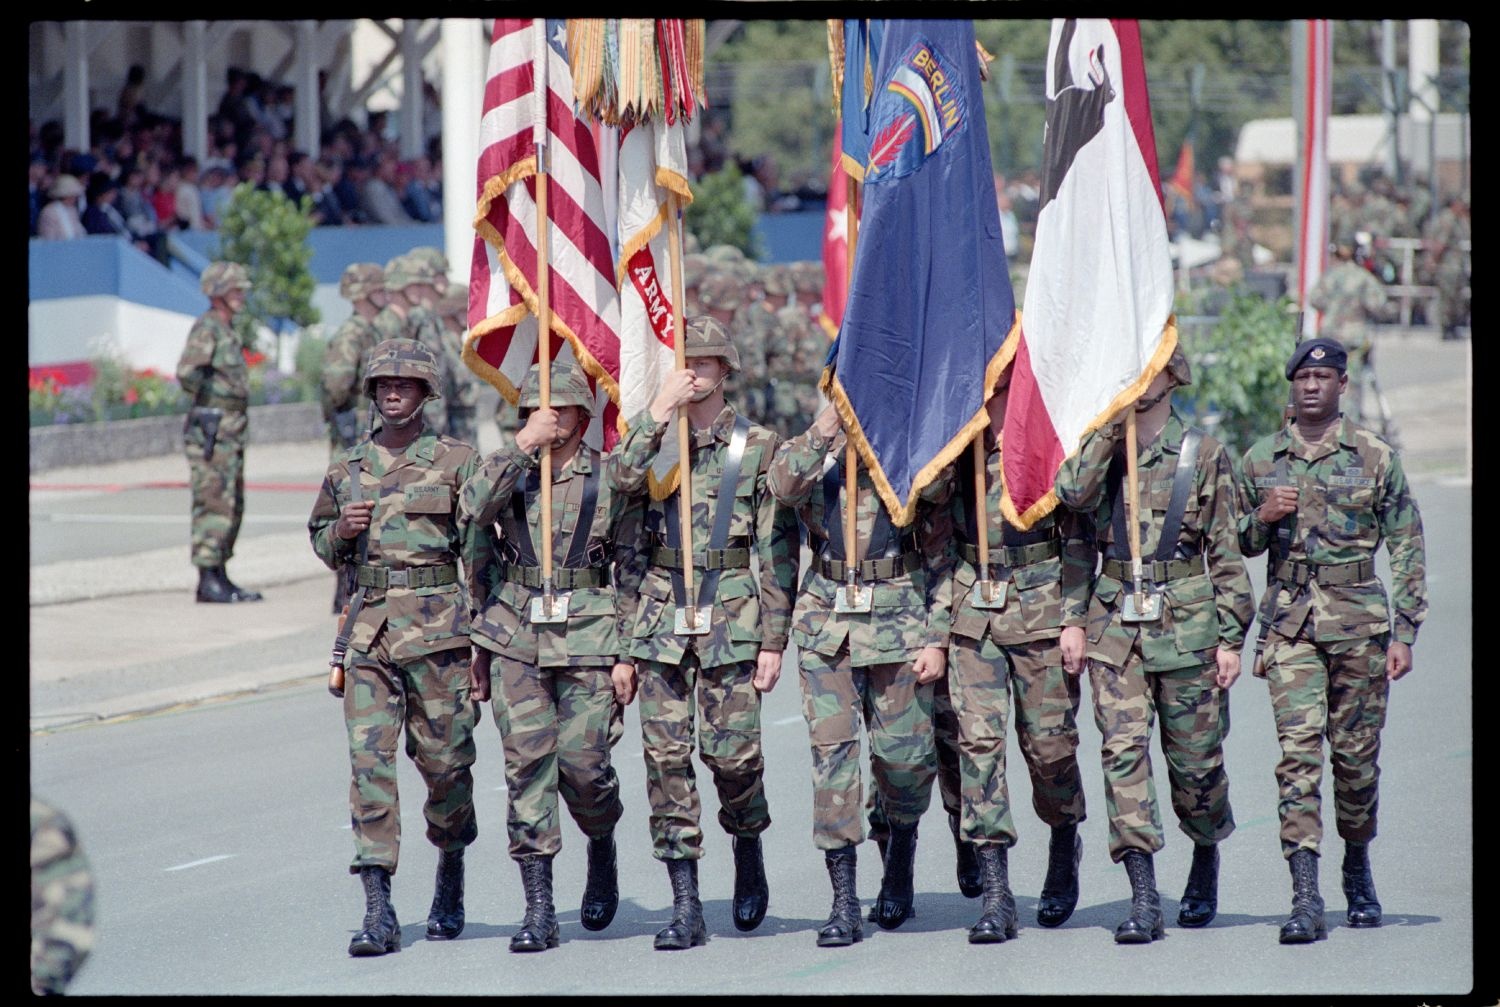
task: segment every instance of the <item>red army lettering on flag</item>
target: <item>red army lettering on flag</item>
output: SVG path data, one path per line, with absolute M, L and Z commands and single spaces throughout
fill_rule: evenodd
M 675 350 L 672 307 L 667 299 L 660 283 L 650 245 L 646 244 L 636 251 L 627 264 L 627 273 L 644 306 L 651 331 L 663 346 Z

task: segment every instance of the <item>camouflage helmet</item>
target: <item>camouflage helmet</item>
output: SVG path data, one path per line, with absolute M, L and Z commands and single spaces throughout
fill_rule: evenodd
M 439 249 L 433 246 L 419 246 L 407 254 L 413 260 L 426 265 L 434 275 L 439 274 L 447 275 L 449 271 L 449 263 L 444 253 Z
M 762 287 L 767 295 L 791 297 L 795 291 L 793 274 L 790 265 L 774 263 L 767 265 L 761 269 L 760 276 Z
M 375 383 L 377 378 L 386 377 L 409 378 L 422 381 L 427 387 L 426 402 L 441 397 L 438 361 L 432 352 L 424 345 L 412 339 L 396 338 L 383 341 L 370 350 L 364 384 L 365 395 L 373 400 L 376 396 Z
M 697 286 L 697 296 L 699 304 L 706 309 L 712 308 L 734 311 L 745 298 L 745 291 L 739 277 L 729 270 L 718 268 L 709 270 Z
M 373 263 L 354 263 L 346 267 L 341 277 L 339 291 L 340 295 L 351 302 L 365 298 L 372 292 L 384 289 L 384 270 L 380 265 Z
M 762 267 L 753 260 L 742 258 L 731 262 L 729 266 L 739 278 L 742 284 L 747 287 L 754 285 L 759 286 L 764 290 L 764 276 Z
M 467 326 L 467 316 L 469 293 L 467 284 L 459 283 L 449 284 L 447 289 L 441 296 L 438 307 L 442 314 L 456 317 Z
M 796 290 L 801 293 L 821 293 L 824 285 L 824 271 L 821 263 L 809 260 L 795 263 L 791 267 L 794 285 Z
M 746 260 L 744 254 L 737 246 L 721 243 L 710 247 L 703 253 L 710 262 L 720 264 Z
M 739 355 L 725 326 L 711 316 L 700 315 L 686 320 L 685 327 L 684 356 L 688 358 L 701 357 L 716 357 L 724 360 L 732 373 L 741 370 Z
M 206 268 L 201 277 L 201 288 L 204 294 L 212 299 L 225 296 L 234 290 L 251 288 L 251 282 L 244 266 L 238 262 L 216 261 Z
M 430 276 L 420 263 L 414 262 L 409 255 L 398 255 L 387 263 L 384 270 L 384 286 L 387 291 L 401 292 L 410 286 L 430 282 Z
M 549 397 L 551 407 L 572 406 L 578 407 L 591 417 L 594 412 L 594 398 L 583 373 L 576 363 L 570 360 L 553 360 L 551 370 Z M 541 364 L 537 363 L 531 366 L 522 382 L 517 409 L 526 410 L 540 408 L 541 398 L 540 390 Z
M 1190 367 L 1179 338 L 1178 344 L 1174 348 L 1173 352 L 1165 366 L 1164 371 L 1169 374 L 1178 386 L 1191 386 L 1192 380 Z
M 684 284 L 687 289 L 692 289 L 698 286 L 707 273 L 709 262 L 704 255 L 697 253 L 690 253 L 683 256 L 683 268 Z
M 701 252 L 701 243 L 695 234 L 690 230 L 685 232 L 683 242 L 683 250 L 685 254 L 697 254 Z

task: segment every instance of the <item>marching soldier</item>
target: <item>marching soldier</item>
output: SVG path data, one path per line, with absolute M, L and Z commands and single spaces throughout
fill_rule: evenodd
M 623 708 L 634 696 L 634 673 L 626 653 L 639 584 L 640 507 L 612 490 L 603 477 L 603 454 L 581 443 L 594 405 L 586 379 L 574 363 L 552 363 L 550 409 L 540 409 L 540 365 L 533 365 L 522 386 L 519 406 L 529 412 L 525 426 L 489 456 L 462 488 L 459 527 L 498 528 L 503 561 L 479 575 L 488 588 L 470 632 L 475 646 L 495 655 L 494 671 L 480 669 L 473 686 L 478 699 L 488 698 L 492 680 L 499 688 L 494 713 L 503 738 L 509 807 L 509 851 L 520 868 L 526 900 L 526 918 L 509 945 L 517 953 L 557 947 L 559 936 L 552 894 L 553 860 L 561 849 L 559 794 L 588 840 L 588 874 L 580 915 L 584 928 L 595 932 L 609 925 L 619 904 L 614 830 L 623 810 L 610 751 L 623 732 Z M 554 612 L 542 609 L 540 458 L 544 444 L 551 447 Z
M 1320 338 L 1300 343 L 1286 366 L 1296 423 L 1255 443 L 1244 457 L 1239 478 L 1242 508 L 1238 535 L 1245 555 L 1271 554 L 1258 649 L 1265 647 L 1255 674 L 1267 678 L 1282 756 L 1277 766 L 1281 847 L 1293 877 L 1293 912 L 1280 930 L 1280 943 L 1309 943 L 1326 935 L 1317 873 L 1322 842 L 1321 789 L 1324 738 L 1328 738 L 1338 832 L 1344 841 L 1343 882 L 1350 927 L 1378 927 L 1382 917 L 1368 859 L 1368 845 L 1376 836 L 1380 742 L 1390 685 L 1412 669 L 1412 646 L 1427 609 L 1424 542 L 1420 515 L 1394 448 L 1338 413 L 1339 397 L 1347 387 L 1346 349 L 1335 340 Z M 1373 559 L 1383 540 L 1390 557 L 1393 581 L 1390 607 Z
M 1368 368 L 1372 365 L 1373 340 L 1367 322 L 1379 316 L 1387 304 L 1386 290 L 1373 275 L 1354 261 L 1355 245 L 1341 242 L 1333 247 L 1338 262 L 1322 274 L 1307 295 L 1307 306 L 1322 312 L 1319 333 L 1353 348 L 1355 379 L 1354 412 L 1361 417 L 1365 415 L 1362 401 Z
M 381 429 L 334 461 L 326 476 L 307 525 L 314 550 L 331 569 L 353 563 L 363 605 L 341 635 L 349 634 L 347 680 L 343 693 L 351 766 L 350 805 L 356 852 L 349 871 L 360 876 L 367 902 L 363 925 L 348 947 L 352 956 L 380 955 L 400 949 L 400 928 L 390 898 L 391 877 L 397 869 L 400 838 L 396 751 L 404 727 L 407 751 L 426 783 L 427 838 L 440 850 L 434 896 L 427 925 L 427 939 L 455 939 L 463 929 L 463 854 L 477 836 L 471 777 L 478 708 L 470 694 L 469 595 L 479 595 L 475 564 L 467 567 L 469 596 L 459 578 L 458 561 L 484 555 L 480 529 L 455 522 L 460 487 L 478 468 L 473 449 L 430 428 L 422 415 L 424 401 L 439 395 L 440 376 L 435 356 L 424 346 L 400 338 L 379 343 L 370 354 L 364 389 L 380 411 Z
M 404 338 L 419 342 L 430 351 L 439 368 L 439 386 L 424 408 L 427 426 L 436 433 L 448 430 L 448 403 L 441 397 L 443 390 L 451 388 L 454 363 L 450 357 L 438 317 L 426 306 L 434 276 L 426 263 L 409 255 L 399 255 L 385 265 L 384 283 L 389 300 L 372 321 L 382 340 Z
M 1461 246 L 1471 241 L 1471 226 L 1467 193 L 1451 195 L 1446 207 L 1435 217 L 1424 235 L 1426 250 L 1433 267 L 1435 280 L 1440 293 L 1439 308 L 1443 339 L 1459 339 L 1458 327 L 1464 321 L 1466 313 L 1462 295 L 1468 280 L 1470 270 L 1469 253 Z
M 848 501 L 843 465 L 846 440 L 837 412 L 829 405 L 810 429 L 780 447 L 771 469 L 770 488 L 778 500 L 797 509 L 814 554 L 804 575 L 793 616 L 792 640 L 798 647 L 803 703 L 813 754 L 814 842 L 823 851 L 833 891 L 831 916 L 816 938 L 819 946 L 846 946 L 862 939 L 856 881 L 856 849 L 863 839 L 859 726 L 863 718 L 869 739 L 872 774 L 889 831 L 880 894 L 870 916 L 885 929 L 897 928 L 912 914 L 914 857 L 918 823 L 930 801 L 935 769 L 933 730 L 933 683 L 945 673 L 951 603 L 951 566 L 946 505 L 953 481 L 948 471 L 924 489 L 912 525 L 897 528 L 879 499 L 868 470 L 859 470 L 856 501 Z M 850 564 L 857 563 L 858 580 L 871 604 L 840 604 Z M 855 507 L 857 557 L 845 556 L 843 514 Z
M 445 255 L 434 246 L 420 246 L 409 254 L 429 282 L 416 287 L 424 306 L 437 317 L 444 347 L 442 358 L 447 384 L 444 390 L 448 422 L 445 432 L 456 439 L 477 446 L 477 403 L 479 392 L 479 379 L 462 361 L 463 336 L 466 330 L 467 286 L 463 287 L 462 307 L 455 314 L 447 297 L 453 286 L 448 277 L 449 265 Z
M 724 401 L 723 380 L 740 366 L 737 353 L 723 324 L 701 315 L 687 321 L 685 346 L 688 368 L 670 373 L 651 408 L 633 419 L 630 431 L 606 463 L 611 488 L 634 497 L 647 492 L 649 474 L 668 434 L 674 408 L 685 407 L 691 426 L 692 557 L 684 555 L 677 493 L 649 504 L 645 521 L 653 543 L 629 650 L 638 666 L 642 729 L 655 858 L 665 861 L 674 894 L 673 921 L 655 937 L 656 949 L 682 949 L 707 940 L 697 883 L 697 860 L 703 856 L 699 805 L 691 759 L 696 716 L 700 755 L 712 772 L 721 803 L 720 823 L 732 837 L 735 865 L 733 916 L 737 930 L 754 931 L 767 912 L 768 894 L 760 835 L 770 824 L 760 733 L 761 694 L 776 686 L 789 627 L 797 541 L 794 515 L 771 498 L 766 478 L 778 440 L 772 432 L 749 423 Z M 683 563 L 693 563 L 695 598 L 687 597 Z M 758 579 L 750 570 L 751 555 L 758 559 Z
M 1253 611 L 1251 588 L 1237 540 L 1237 511 L 1231 459 L 1215 438 L 1191 428 L 1171 405 L 1171 388 L 1192 381 L 1180 345 L 1134 406 L 1137 418 L 1142 584 L 1133 583 L 1124 498 L 1123 420 L 1087 434 L 1076 455 L 1063 461 L 1054 486 L 1062 503 L 1091 517 L 1103 566 L 1093 590 L 1087 625 L 1089 671 L 1097 725 L 1101 734 L 1112 860 L 1124 863 L 1132 888 L 1131 912 L 1114 931 L 1117 943 L 1148 943 L 1165 935 L 1152 857 L 1164 844 L 1151 769 L 1149 745 L 1153 718 L 1160 721 L 1162 751 L 1168 762 L 1173 807 L 1182 829 L 1195 842 L 1192 866 L 1179 909 L 1178 926 L 1205 927 L 1217 913 L 1218 845 L 1234 831 L 1222 746 L 1228 730 L 1228 691 L 1239 674 L 1239 650 Z
M 33 995 L 61 995 L 89 957 L 95 942 L 94 881 L 92 871 L 79 843 L 73 825 L 65 815 L 32 794 L 30 801 L 30 843 L 31 919 L 30 972 Z
M 1080 517 L 1063 508 L 1052 511 L 1025 533 L 1009 525 L 1001 515 L 1001 450 L 998 442 L 1008 395 L 1009 371 L 986 404 L 990 422 L 984 431 L 986 497 L 982 524 L 976 520 L 973 451 L 962 454 L 952 505 L 958 560 L 954 578 L 949 675 L 936 686 L 940 786 L 956 839 L 972 845 L 984 896 L 982 916 L 969 933 L 970 943 L 996 943 L 1015 935 L 1015 905 L 1008 886 L 1007 850 L 1017 842 L 1006 785 L 1006 743 L 1011 709 L 1015 709 L 1017 737 L 1032 780 L 1034 809 L 1051 831 L 1048 868 L 1037 907 L 1037 923 L 1056 928 L 1070 917 L 1078 901 L 1082 845 L 1077 826 L 1086 818 L 1082 782 L 1077 762 L 1079 681 L 1086 644 L 1084 630 L 1095 558 Z M 988 537 L 989 571 L 980 571 L 977 544 L 980 533 Z M 962 790 L 962 832 L 956 802 L 947 795 Z M 943 757 L 946 746 L 956 748 L 956 757 Z
M 242 339 L 233 324 L 245 307 L 250 281 L 244 266 L 233 262 L 214 262 L 202 274 L 201 288 L 210 301 L 210 309 L 193 324 L 177 367 L 179 387 L 193 399 L 184 431 L 185 450 L 190 468 L 192 492 L 191 531 L 193 564 L 200 571 L 196 595 L 197 602 L 224 603 L 261 600 L 262 594 L 239 587 L 228 579 L 224 566 L 233 554 L 244 512 L 244 452 L 248 437 L 249 376 Z

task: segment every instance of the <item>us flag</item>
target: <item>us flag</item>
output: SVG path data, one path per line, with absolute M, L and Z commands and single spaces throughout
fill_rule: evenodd
M 547 185 L 549 284 L 553 359 L 576 358 L 595 391 L 596 410 L 586 439 L 607 449 L 617 437 L 620 314 L 611 241 L 600 178 L 599 150 L 588 120 L 576 113 L 563 19 L 496 19 L 489 57 L 479 141 L 474 249 L 471 269 L 465 363 L 514 403 L 526 371 L 538 356 L 537 187 L 539 148 L 544 148 Z

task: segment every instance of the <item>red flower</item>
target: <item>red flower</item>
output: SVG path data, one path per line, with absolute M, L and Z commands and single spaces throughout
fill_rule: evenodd
M 123 397 L 125 403 L 131 405 L 136 404 L 139 399 L 139 394 L 136 388 L 132 386 L 125 390 Z
M 253 367 L 258 365 L 264 362 L 266 358 L 264 354 L 258 352 L 247 348 L 242 350 L 247 365 Z

